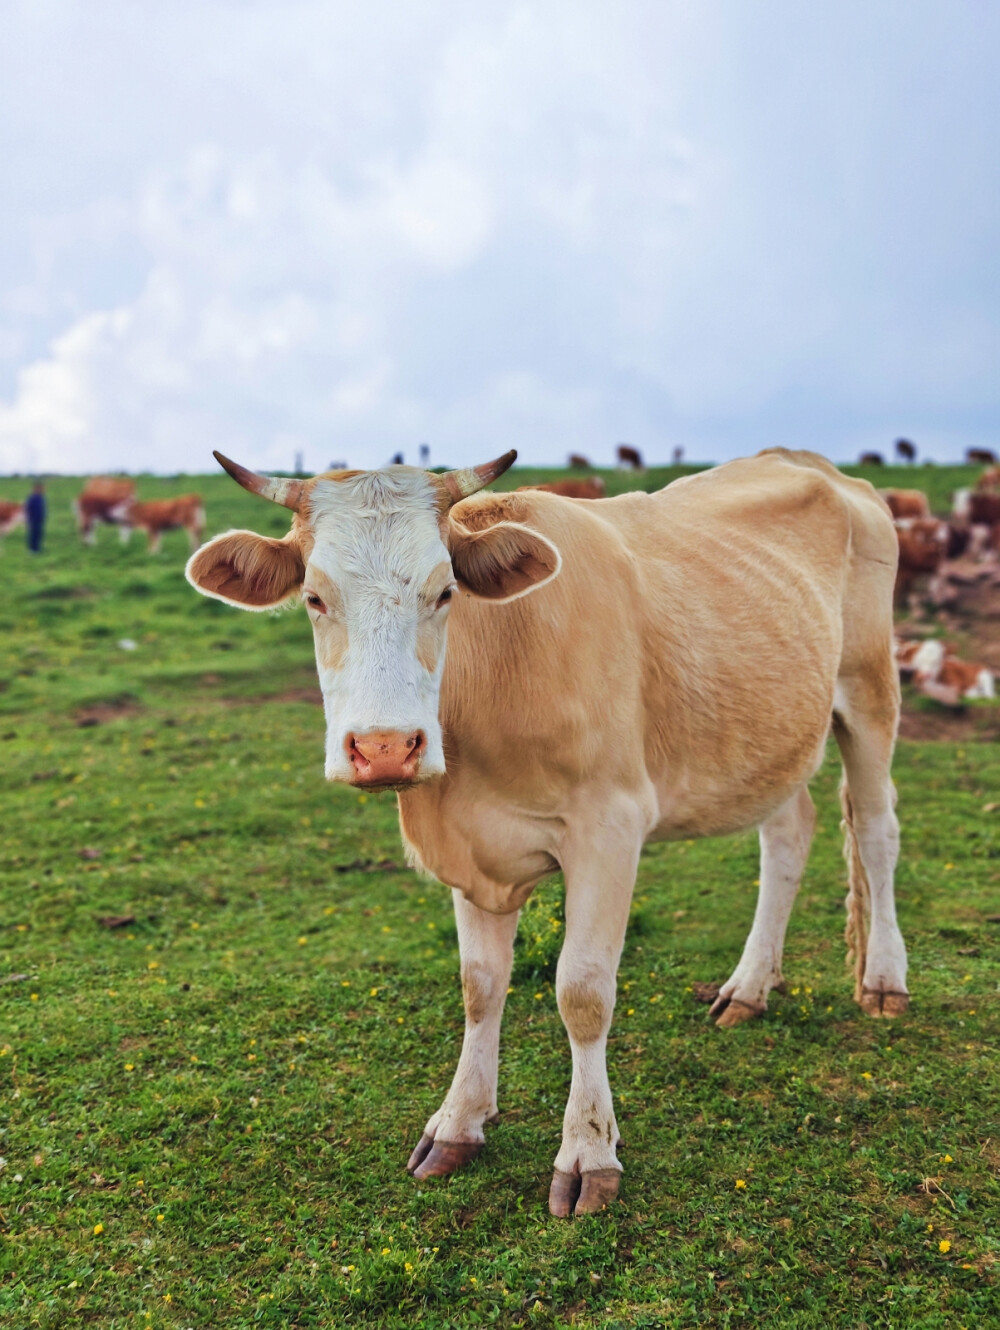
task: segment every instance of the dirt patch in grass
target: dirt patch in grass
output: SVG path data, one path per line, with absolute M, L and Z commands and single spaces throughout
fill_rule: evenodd
M 899 738 L 916 742 L 987 743 L 1000 741 L 1000 705 L 993 705 L 988 710 L 982 707 L 966 707 L 954 710 L 930 704 L 925 711 L 920 705 L 923 699 L 908 702 L 905 698 L 900 721 Z
M 110 722 L 139 714 L 143 709 L 141 705 L 133 699 L 123 697 L 119 699 L 112 699 L 80 707 L 73 715 L 79 728 L 96 727 Z

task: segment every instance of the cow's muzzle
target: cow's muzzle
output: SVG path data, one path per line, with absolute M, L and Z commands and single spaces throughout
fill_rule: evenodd
M 352 770 L 350 783 L 356 786 L 381 788 L 410 785 L 418 779 L 421 758 L 428 745 L 424 731 L 418 730 L 408 734 L 397 732 L 374 732 L 362 735 L 348 735 L 345 745 Z

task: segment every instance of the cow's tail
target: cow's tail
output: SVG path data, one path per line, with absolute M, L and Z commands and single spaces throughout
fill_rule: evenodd
M 845 929 L 845 939 L 847 946 L 847 964 L 854 963 L 855 985 L 855 1001 L 861 1001 L 863 980 L 867 956 L 867 942 L 871 907 L 870 886 L 860 854 L 854 826 L 853 807 L 845 771 L 839 788 L 842 812 L 842 829 L 845 834 L 843 854 L 848 867 L 848 893 L 846 901 L 847 919 Z

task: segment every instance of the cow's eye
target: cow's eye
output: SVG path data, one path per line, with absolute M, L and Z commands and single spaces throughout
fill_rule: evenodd
M 307 593 L 305 595 L 306 604 L 311 608 L 321 613 L 326 613 L 326 607 L 321 598 L 314 593 Z
M 447 587 L 441 594 L 438 599 L 437 604 L 439 608 L 451 601 L 453 593 L 453 588 Z

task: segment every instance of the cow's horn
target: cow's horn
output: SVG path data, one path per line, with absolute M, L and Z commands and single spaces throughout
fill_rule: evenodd
M 293 510 L 297 510 L 303 496 L 304 486 L 301 481 L 260 475 L 227 458 L 217 451 L 213 451 L 214 457 L 233 479 L 244 488 L 274 502 Z
M 450 498 L 451 504 L 474 494 L 494 481 L 512 465 L 517 456 L 516 450 L 511 450 L 493 461 L 478 466 L 450 471 L 443 474 L 440 480 Z

